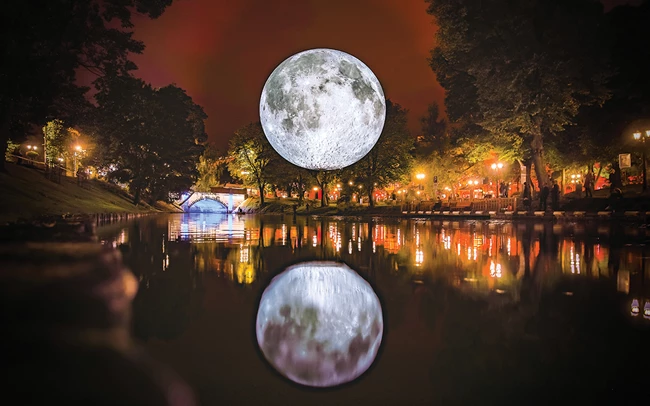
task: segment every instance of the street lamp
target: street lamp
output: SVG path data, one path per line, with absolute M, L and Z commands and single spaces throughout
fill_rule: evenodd
M 423 173 L 420 173 L 416 174 L 416 179 L 421 180 L 423 180 L 425 178 L 425 174 Z
M 645 143 L 647 138 L 650 138 L 650 130 L 645 130 L 645 136 L 643 136 L 641 132 L 636 131 L 633 135 L 634 139 L 642 142 L 642 155 L 643 165 L 642 169 L 643 177 L 643 182 L 642 189 L 644 193 L 647 189 L 647 179 L 646 158 Z
M 74 148 L 75 152 L 73 153 L 74 161 L 74 176 L 77 176 L 77 157 L 81 155 L 84 150 L 82 149 L 81 145 L 76 145 Z
M 497 163 L 492 163 L 491 167 L 496 173 L 495 198 L 496 197 L 498 198 L 499 177 L 500 171 L 503 167 L 503 163 L 499 162 Z

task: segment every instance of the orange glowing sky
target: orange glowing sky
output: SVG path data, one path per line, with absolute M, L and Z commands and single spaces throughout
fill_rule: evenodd
M 372 69 L 381 82 L 386 95 L 409 110 L 409 127 L 414 134 L 420 132 L 419 119 L 424 115 L 428 104 L 434 101 L 442 104 L 445 95 L 428 65 L 427 59 L 435 39 L 435 27 L 432 19 L 427 13 L 425 0 L 176 0 L 157 21 L 135 16 L 135 37 L 146 44 L 144 54 L 133 57 L 140 69 L 135 74 L 158 87 L 173 83 L 183 88 L 208 113 L 207 130 L 210 140 L 223 150 L 227 148 L 228 139 L 237 128 L 258 119 L 258 107 L 260 92 L 269 74 L 282 60 L 299 51 L 320 47 L 339 49 L 358 57 Z
M 378 77 L 388 97 L 410 110 L 410 129 L 415 132 L 419 131 L 418 119 L 425 113 L 428 104 L 434 101 L 442 102 L 443 92 L 428 64 L 429 50 L 433 47 L 435 28 L 422 0 L 270 0 L 177 0 L 158 20 L 135 18 L 135 37 L 146 44 L 146 52 L 133 58 L 140 68 L 136 75 L 159 87 L 173 82 L 183 88 L 208 113 L 207 130 L 210 140 L 223 149 L 227 148 L 227 141 L 236 129 L 259 118 L 258 107 L 260 92 L 268 76 L 280 62 L 294 53 L 307 49 L 321 47 L 338 49 L 354 55 L 366 63 Z

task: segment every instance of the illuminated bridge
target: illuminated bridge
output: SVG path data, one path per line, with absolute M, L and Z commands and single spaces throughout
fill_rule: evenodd
M 246 198 L 246 189 L 242 188 L 216 187 L 212 187 L 210 192 L 192 192 L 182 195 L 180 200 L 176 202 L 186 212 L 222 213 L 227 213 L 234 212 Z

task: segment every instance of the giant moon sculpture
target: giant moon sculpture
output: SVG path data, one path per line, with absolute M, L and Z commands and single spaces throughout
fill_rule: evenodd
M 371 286 L 354 271 L 342 263 L 330 262 L 307 262 L 292 266 L 274 278 L 262 295 L 256 321 L 256 332 L 258 343 L 265 357 L 277 371 L 296 383 L 316 387 L 331 387 L 354 380 L 368 369 L 376 357 L 382 339 L 383 325 L 381 305 Z
M 312 49 L 294 55 L 282 62 L 270 75 L 263 89 L 260 102 L 260 117 L 263 130 L 274 149 L 287 160 L 300 167 L 316 170 L 335 170 L 351 165 L 363 158 L 376 144 L 384 125 L 386 110 L 384 93 L 376 76 L 363 62 L 345 52 L 329 49 Z

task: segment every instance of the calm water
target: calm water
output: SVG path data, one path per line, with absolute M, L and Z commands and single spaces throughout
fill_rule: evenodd
M 582 404 L 593 401 L 624 405 L 634 398 L 647 399 L 650 380 L 650 316 L 644 317 L 644 305 L 650 314 L 650 266 L 645 265 L 650 253 L 650 231 L 639 225 L 547 224 L 472 221 L 462 222 L 381 219 L 363 220 L 192 214 L 155 217 L 99 229 L 100 238 L 106 243 L 119 246 L 141 285 L 134 303 L 134 334 L 153 355 L 173 368 L 193 387 L 202 405 L 344 405 L 480 404 Z M 308 259 L 343 260 L 373 285 L 382 303 L 385 323 L 382 347 L 371 369 L 356 381 L 335 389 L 315 390 L 295 385 L 275 372 L 262 357 L 255 338 L 255 318 L 260 297 L 271 278 L 291 263 Z

